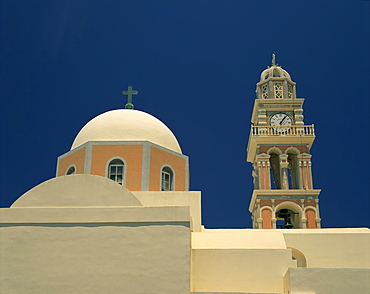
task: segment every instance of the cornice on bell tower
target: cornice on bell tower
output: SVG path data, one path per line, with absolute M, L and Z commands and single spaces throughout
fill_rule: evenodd
M 251 119 L 252 123 L 247 150 L 247 161 L 253 164 L 254 189 L 249 209 L 252 213 L 253 228 L 260 229 L 266 228 L 270 229 L 283 228 L 321 228 L 318 205 L 318 196 L 321 190 L 314 189 L 311 168 L 311 157 L 310 150 L 315 138 L 314 125 L 304 125 L 303 107 L 304 99 L 296 97 L 296 84 L 292 80 L 288 72 L 276 63 L 276 54 L 272 55 L 272 65 L 263 71 L 256 87 L 256 97 Z M 284 219 L 283 225 L 279 224 Z

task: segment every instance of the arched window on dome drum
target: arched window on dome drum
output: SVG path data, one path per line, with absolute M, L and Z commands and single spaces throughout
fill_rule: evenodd
M 123 184 L 124 172 L 124 164 L 122 160 L 118 159 L 114 159 L 109 163 L 108 170 L 108 178 L 122 185 Z
M 67 171 L 66 174 L 67 175 L 72 175 L 76 173 L 76 170 L 74 166 L 70 166 Z
M 171 168 L 167 166 L 164 166 L 161 172 L 161 191 L 173 191 L 173 176 L 174 174 Z

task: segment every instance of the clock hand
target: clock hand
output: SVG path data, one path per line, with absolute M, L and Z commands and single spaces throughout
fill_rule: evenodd
M 287 117 L 286 115 L 281 121 L 280 124 L 281 126 L 282 124 Z

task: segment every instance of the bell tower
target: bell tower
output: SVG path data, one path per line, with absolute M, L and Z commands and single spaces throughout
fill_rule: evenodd
M 311 168 L 311 157 L 310 150 L 315 138 L 314 125 L 304 125 L 303 107 L 304 99 L 296 97 L 296 83 L 292 81 L 289 73 L 276 63 L 276 58 L 274 53 L 272 59 L 272 65 L 263 71 L 256 86 L 256 96 L 252 116 L 252 123 L 247 150 L 247 161 L 252 163 L 254 187 L 249 209 L 252 214 L 253 228 L 258 229 L 268 229 L 291 228 L 295 229 L 320 228 L 319 199 L 320 190 L 314 189 Z

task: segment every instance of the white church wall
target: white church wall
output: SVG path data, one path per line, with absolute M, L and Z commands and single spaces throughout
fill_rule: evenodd
M 285 241 L 281 232 L 269 230 L 224 230 L 208 230 L 198 233 L 192 233 L 192 285 L 191 287 L 194 292 L 229 292 L 282 293 L 283 289 L 283 277 L 289 267 L 296 267 L 296 262 L 292 260 L 292 251 L 286 248 Z
M 190 277 L 190 228 L 189 207 L 137 207 L 117 208 L 9 208 L 0 210 L 0 293 L 13 294 L 56 293 L 125 293 L 136 294 L 159 293 L 189 293 Z
M 190 208 L 190 212 L 192 224 L 192 230 L 198 233 L 201 229 L 201 191 L 130 191 L 144 206 L 187 206 Z
M 199 233 L 198 232 L 192 233 L 192 248 L 195 249 L 285 249 L 287 248 L 283 234 L 277 230 L 267 230 L 245 229 L 203 229 L 203 231 Z
M 200 292 L 232 292 L 281 293 L 283 290 L 283 277 L 288 268 L 295 265 L 291 258 L 291 250 L 281 249 L 196 249 L 192 251 L 192 290 Z
M 361 294 L 370 293 L 370 269 L 342 268 L 290 268 L 287 272 L 284 278 L 284 293 L 321 294 L 342 294 L 355 293 Z
M 318 268 L 370 268 L 370 252 L 369 248 L 370 242 L 370 230 L 367 228 L 346 228 L 344 229 L 330 229 L 308 230 L 280 230 L 284 235 L 287 246 L 298 250 L 306 257 L 307 267 Z

